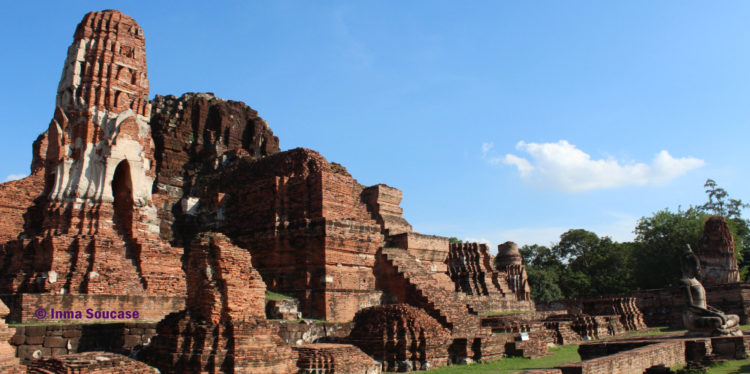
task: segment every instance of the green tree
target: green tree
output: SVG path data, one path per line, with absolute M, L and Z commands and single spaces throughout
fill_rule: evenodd
M 702 211 L 716 215 L 725 217 L 727 219 L 741 219 L 741 215 L 742 209 L 750 207 L 750 204 L 743 203 L 742 200 L 728 198 L 728 193 L 722 188 L 718 187 L 715 181 L 708 178 L 704 185 L 705 190 L 708 196 L 709 201 L 697 208 Z
M 565 259 L 567 265 L 565 270 L 560 276 L 561 288 L 566 297 L 589 297 L 624 292 L 628 290 L 633 286 L 631 269 L 632 257 L 632 247 L 614 242 L 608 237 L 598 237 L 595 233 L 580 229 L 574 229 L 562 234 L 560 242 L 551 249 L 561 258 Z
M 662 288 L 674 284 L 681 276 L 679 257 L 687 243 L 696 248 L 701 237 L 706 214 L 693 207 L 685 210 L 678 208 L 678 212 L 672 212 L 667 209 L 654 213 L 652 217 L 642 217 L 635 229 L 636 238 L 633 248 L 633 274 L 636 288 L 643 289 Z
M 531 298 L 537 303 L 553 301 L 562 299 L 563 295 L 558 284 L 559 278 L 553 269 L 538 269 L 532 266 L 527 267 L 528 280 L 531 290 Z
M 459 238 L 454 237 L 450 237 L 449 239 L 449 243 L 452 244 L 459 244 L 463 243 L 463 241 L 458 239 Z

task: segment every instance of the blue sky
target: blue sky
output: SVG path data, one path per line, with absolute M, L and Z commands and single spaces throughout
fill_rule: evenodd
M 90 10 L 117 8 L 137 20 L 145 32 L 151 94 L 181 94 L 185 92 L 212 92 L 223 98 L 244 101 L 266 119 L 285 149 L 304 147 L 319 151 L 330 161 L 342 163 L 361 184 L 385 183 L 403 190 L 405 216 L 418 232 L 500 243 L 510 239 L 521 244 L 549 244 L 570 228 L 584 228 L 620 241 L 631 240 L 636 220 L 657 210 L 704 203 L 703 182 L 711 177 L 733 197 L 750 200 L 748 149 L 750 113 L 750 3 L 744 2 L 636 1 L 620 2 L 380 1 L 376 2 L 302 1 L 250 2 L 94 2 L 6 3 L 0 18 L 3 39 L 0 100 L 0 178 L 28 174 L 33 139 L 47 128 L 53 113 L 56 88 L 76 24 Z

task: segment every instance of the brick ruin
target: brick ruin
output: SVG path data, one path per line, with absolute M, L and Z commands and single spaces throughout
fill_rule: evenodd
M 222 234 L 201 234 L 191 242 L 187 267 L 187 294 L 186 309 L 166 316 L 157 326 L 157 334 L 143 355 L 145 361 L 151 363 L 163 373 L 197 373 L 210 372 L 283 374 L 292 372 L 293 356 L 292 349 L 281 340 L 274 328 L 265 318 L 264 295 L 266 288 L 259 274 L 252 266 L 248 251 L 234 245 Z
M 405 304 L 392 304 L 392 305 L 369 307 L 358 312 L 354 320 L 354 326 L 346 341 L 360 348 L 379 361 L 383 362 L 383 369 L 387 371 L 402 371 L 425 370 L 431 367 L 445 366 L 449 361 L 449 355 L 445 347 L 451 343 L 451 332 L 422 310 Z
M 734 252 L 734 241 L 727 222 L 724 217 L 718 216 L 712 216 L 705 222 L 703 233 L 698 250 L 695 253 L 699 259 L 702 270 L 701 284 L 707 285 L 735 283 L 740 281 L 739 269 Z
M 143 31 L 133 19 L 115 11 L 88 13 L 75 31 L 73 44 L 69 48 L 58 90 L 54 115 L 47 131 L 35 142 L 31 176 L 13 183 L 2 197 L 4 201 L 22 194 L 20 202 L 29 201 L 24 196 L 37 195 L 21 216 L 24 221 L 23 230 L 3 233 L 5 237 L 16 236 L 2 246 L 5 257 L 1 289 L 6 293 L 99 294 L 170 296 L 184 295 L 185 283 L 180 260 L 183 251 L 159 239 L 159 229 L 152 191 L 156 170 L 153 141 L 149 124 L 152 106 L 148 100 L 148 85 Z M 12 225 L 3 228 L 18 229 L 18 214 L 11 216 Z M 33 183 L 32 188 L 21 193 L 18 189 Z
M 573 312 L 536 311 L 519 248 L 512 242 L 501 244 L 494 259 L 485 243 L 451 243 L 448 238 L 415 232 L 402 213 L 402 191 L 384 184 L 363 187 L 342 165 L 328 161 L 317 151 L 301 148 L 282 151 L 269 125 L 250 106 L 205 93 L 159 96 L 150 101 L 143 31 L 133 19 L 113 9 L 86 14 L 76 30 L 64 67 L 52 120 L 47 130 L 34 142 L 30 177 L 0 185 L 0 267 L 0 291 L 14 322 L 36 322 L 35 308 L 143 310 L 145 320 L 117 326 L 117 341 L 104 353 L 97 344 L 84 349 L 80 331 L 44 328 L 0 329 L 0 369 L 27 371 L 4 345 L 12 336 L 17 356 L 29 361 L 28 372 L 115 372 L 258 373 L 328 372 L 375 374 L 383 370 L 412 370 L 513 356 L 538 357 L 547 354 L 548 343 L 568 344 L 645 328 L 643 318 L 632 299 L 622 298 L 585 303 Z M 728 252 L 716 235 L 708 236 L 705 253 Z M 266 303 L 266 290 L 290 296 L 295 300 Z M 324 328 L 295 323 L 299 317 L 326 320 Z M 116 353 L 134 353 L 139 362 Z M 272 316 L 294 322 L 268 321 Z

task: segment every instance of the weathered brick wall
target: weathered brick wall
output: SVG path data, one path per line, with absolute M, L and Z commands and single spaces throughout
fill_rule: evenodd
M 295 149 L 266 157 L 257 161 L 241 159 L 207 187 L 206 200 L 223 193 L 223 204 L 217 206 L 224 218 L 218 225 L 219 229 L 241 246 L 249 249 L 253 256 L 253 265 L 259 271 L 270 290 L 290 295 L 300 299 L 303 316 L 338 321 L 349 321 L 357 310 L 380 303 L 381 292 L 376 289 L 374 276 L 375 254 L 384 241 L 379 226 L 372 218 L 361 200 L 362 187 L 339 165 L 329 163 L 317 152 L 304 149 Z
M 194 317 L 216 324 L 222 321 L 240 321 L 250 318 L 265 318 L 265 295 L 266 287 L 257 271 L 251 265 L 250 257 L 245 249 L 234 246 L 228 238 L 220 234 L 200 234 L 192 241 L 187 263 L 188 289 L 188 295 L 186 303 L 194 313 Z
M 374 219 L 381 225 L 384 235 L 389 236 L 412 231 L 412 227 L 403 217 L 403 209 L 399 206 L 402 199 L 402 191 L 384 184 L 378 184 L 364 189 L 362 196 L 366 204 Z
M 0 224 L 0 244 L 16 239 L 20 233 L 24 232 L 24 215 L 33 204 L 34 200 L 42 193 L 44 186 L 42 173 L 37 173 L 22 179 L 0 184 L 0 217 L 2 217 Z
M 215 168 L 223 162 L 227 152 L 241 151 L 250 158 L 256 159 L 279 152 L 279 140 L 258 113 L 244 103 L 218 98 L 210 93 L 187 93 L 179 97 L 157 95 L 152 102 L 152 110 L 150 122 L 156 150 L 155 155 L 157 166 L 154 199 L 159 209 L 158 214 L 161 239 L 182 243 L 183 235 L 189 235 L 192 224 L 187 216 L 194 213 L 184 211 L 180 201 L 196 195 L 194 188 L 200 174 L 215 173 Z M 184 226 L 181 233 L 178 226 Z
M 89 295 L 85 294 L 73 295 L 29 294 L 18 294 L 16 295 L 1 295 L 0 297 L 7 303 L 10 310 L 9 321 L 24 323 L 31 322 L 63 321 L 76 322 L 94 322 L 110 320 L 117 321 L 122 320 L 102 318 L 93 320 L 85 318 L 87 309 L 94 311 L 139 311 L 138 321 L 158 321 L 168 314 L 185 308 L 185 297 L 111 295 Z M 82 312 L 83 319 L 52 318 L 51 309 L 58 311 L 78 311 Z M 44 309 L 46 314 L 43 320 L 37 318 L 33 313 L 40 308 Z
M 191 243 L 187 265 L 188 294 L 185 310 L 168 315 L 157 326 L 157 333 L 152 343 L 143 353 L 143 359 L 157 367 L 163 373 L 235 372 L 240 369 L 263 374 L 292 372 L 294 359 L 292 350 L 278 336 L 277 327 L 265 320 L 264 295 L 265 289 L 258 273 L 253 269 L 248 251 L 232 244 L 225 235 L 214 233 L 200 233 Z
M 424 262 L 430 267 L 431 271 L 438 272 L 447 272 L 447 266 L 445 262 L 448 256 L 449 246 L 449 241 L 447 237 L 420 234 L 411 232 L 389 236 L 387 245 L 393 247 L 408 250 L 410 254 Z
M 296 321 L 269 321 L 271 325 L 278 328 L 278 334 L 287 344 L 291 345 L 308 344 L 320 342 L 338 342 L 347 337 L 348 337 L 353 327 L 353 321 L 342 323 L 313 321 L 300 323 Z
M 130 354 L 133 350 L 148 344 L 156 333 L 156 323 L 132 322 L 134 323 L 86 324 L 67 324 L 16 326 L 16 331 L 10 341 L 16 351 L 16 356 L 25 363 L 29 363 L 40 358 L 57 357 L 73 353 L 96 351 L 104 351 L 125 354 Z
M 105 352 L 88 352 L 86 353 L 72 354 L 36 361 L 29 365 L 29 369 L 33 372 L 50 373 L 103 374 L 152 374 L 156 373 L 156 369 L 143 363 L 122 355 Z
M 642 373 L 648 368 L 661 364 L 667 367 L 685 363 L 685 348 L 684 343 L 680 340 L 674 340 L 665 342 L 657 343 L 621 352 L 611 355 L 559 366 L 557 368 L 561 370 L 563 374 L 599 374 L 622 373 Z

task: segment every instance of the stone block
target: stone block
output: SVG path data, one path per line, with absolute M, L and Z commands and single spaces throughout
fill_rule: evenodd
M 66 344 L 67 340 L 66 339 L 61 337 L 62 336 L 47 336 L 44 340 L 43 346 L 49 348 L 62 348 L 66 347 Z

